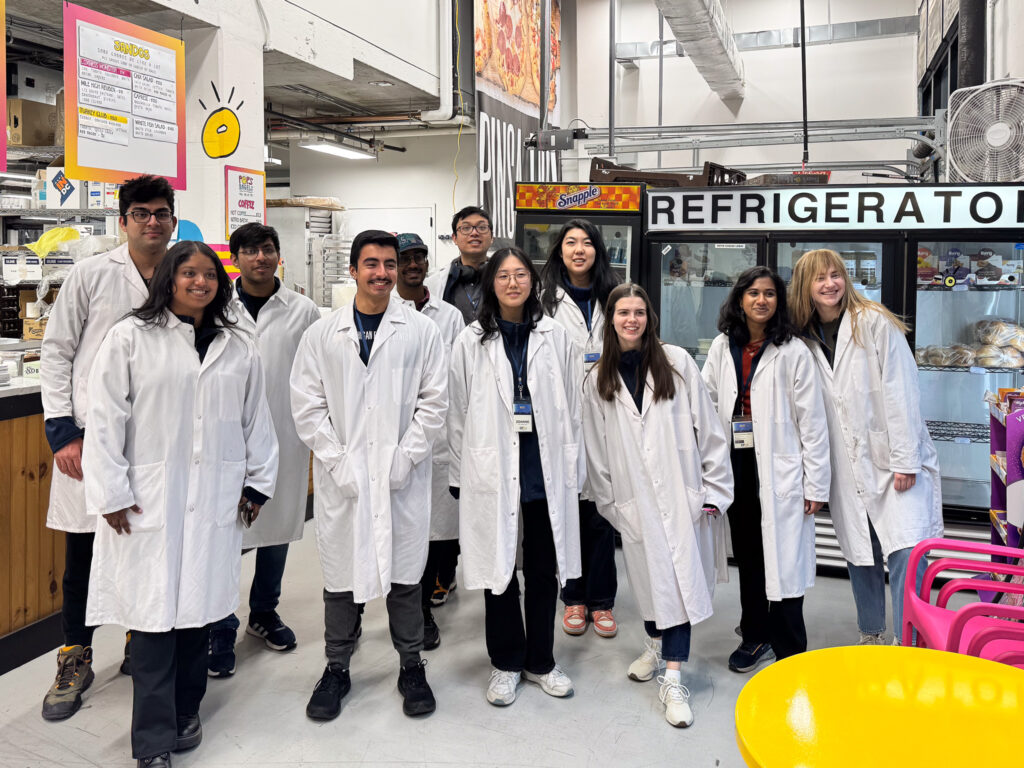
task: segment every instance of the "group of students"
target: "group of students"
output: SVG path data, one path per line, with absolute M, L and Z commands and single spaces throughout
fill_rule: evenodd
M 454 589 L 456 559 L 461 551 L 463 587 L 484 590 L 486 648 L 492 667 L 485 698 L 497 707 L 513 704 L 523 679 L 560 698 L 574 689 L 552 654 L 560 585 L 565 633 L 615 636 L 615 529 L 648 639 L 626 674 L 639 682 L 657 677 L 666 719 L 676 727 L 694 721 L 680 667 L 688 659 L 692 625 L 711 616 L 714 585 L 725 577 L 726 512 L 740 574 L 742 641 L 728 662 L 736 672 L 807 649 L 801 599 L 815 577 L 813 515 L 827 501 L 850 569 L 862 642 L 880 642 L 885 629 L 883 554 L 891 571 L 895 631 L 909 547 L 942 529 L 936 456 L 919 411 L 915 366 L 899 319 L 855 293 L 835 252 L 811 251 L 795 265 L 791 308 L 779 276 L 760 266 L 743 271 L 721 311 L 719 331 L 702 372 L 685 350 L 659 341 L 657 318 L 642 287 L 617 283 L 599 230 L 578 218 L 561 227 L 541 274 L 522 250 L 504 247 L 491 255 L 490 217 L 476 206 L 458 211 L 451 225 L 460 256 L 428 278 L 428 250 L 418 236 L 370 230 L 354 237 L 349 266 L 357 288 L 353 303 L 327 315 L 274 278 L 281 246 L 272 228 L 247 224 L 231 237 L 231 258 L 241 275 L 233 285 L 214 251 L 190 240 L 165 250 L 174 227 L 173 192 L 160 178 L 142 177 L 121 187 L 121 221 L 127 244 L 74 266 L 51 313 L 42 355 L 46 426 L 56 464 L 48 525 L 68 532 L 63 609 L 65 640 L 42 716 L 58 720 L 74 715 L 92 678 L 91 628 L 109 622 L 130 628 L 123 668 L 134 680 L 132 751 L 140 766 L 170 766 L 170 753 L 198 745 L 203 735 L 198 709 L 209 677 L 233 673 L 241 550 L 257 546 L 247 631 L 275 650 L 293 649 L 296 637 L 276 613 L 288 544 L 302 536 L 309 455 L 313 452 L 314 522 L 324 581 L 326 667 L 305 709 L 312 719 L 334 719 L 351 688 L 350 665 L 366 601 L 385 597 L 404 713 L 421 716 L 437 707 L 420 654 L 441 644 L 431 609 Z

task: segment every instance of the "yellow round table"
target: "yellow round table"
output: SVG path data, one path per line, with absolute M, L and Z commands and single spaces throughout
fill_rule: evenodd
M 756 674 L 741 691 L 735 709 L 737 744 L 747 765 L 762 768 L 843 768 L 872 765 L 965 768 L 1018 765 L 1024 751 L 1019 735 L 1024 719 L 1024 670 L 969 656 L 925 649 L 888 646 L 850 646 L 811 651 L 776 662 Z

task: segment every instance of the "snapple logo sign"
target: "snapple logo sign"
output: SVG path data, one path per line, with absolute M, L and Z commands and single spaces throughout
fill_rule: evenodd
M 75 191 L 75 187 L 69 179 L 65 175 L 63 171 L 59 171 L 54 177 L 51 183 L 54 188 L 60 195 L 61 204 L 64 204 L 71 195 Z
M 601 191 L 597 185 L 592 185 L 587 188 L 572 192 L 561 193 L 556 200 L 556 208 L 561 209 L 577 207 L 585 204 L 600 197 Z

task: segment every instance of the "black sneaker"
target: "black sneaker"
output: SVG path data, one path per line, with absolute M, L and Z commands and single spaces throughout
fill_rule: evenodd
M 176 721 L 176 743 L 174 752 L 179 752 L 197 747 L 201 743 L 203 734 L 201 721 L 199 715 L 195 714 L 190 716 L 177 716 Z
M 147 758 L 137 759 L 137 768 L 170 768 L 171 764 L 171 760 L 170 753 L 163 753 L 159 755 Z
M 730 655 L 728 663 L 729 669 L 736 672 L 744 673 L 752 671 L 761 663 L 771 661 L 775 659 L 774 651 L 769 643 L 762 643 L 742 642 L 738 648 Z
M 232 629 L 219 628 L 210 630 L 210 637 L 208 661 L 208 676 L 215 678 L 225 678 L 230 676 L 234 673 L 236 660 L 234 650 L 236 631 Z
M 337 717 L 341 709 L 341 701 L 351 689 L 350 673 L 348 669 L 343 669 L 340 664 L 329 662 L 320 680 L 316 685 L 313 693 L 307 705 L 306 713 L 309 718 L 316 720 L 331 720 Z
M 125 637 L 124 657 L 119 668 L 121 674 L 126 675 L 131 675 L 130 666 L 130 652 L 131 632 L 127 631 Z
M 436 708 L 436 702 L 431 689 L 425 677 L 425 661 L 412 662 L 401 668 L 398 680 L 398 689 L 404 698 L 403 711 L 407 716 L 415 716 L 427 714 L 434 712 Z
M 293 631 L 283 623 L 276 611 L 272 611 L 264 613 L 251 613 L 245 633 L 263 639 L 267 647 L 276 651 L 286 651 L 294 649 L 297 644 L 296 637 Z
M 423 608 L 424 631 L 423 640 L 423 650 L 430 650 L 436 649 L 440 644 L 440 636 L 439 629 L 434 619 L 430 607 Z

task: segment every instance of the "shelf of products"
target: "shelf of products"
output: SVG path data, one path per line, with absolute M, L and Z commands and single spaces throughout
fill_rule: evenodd
M 1017 367 L 996 367 L 974 366 L 945 366 L 925 364 L 918 363 L 918 369 L 922 371 L 935 372 L 964 373 L 972 373 L 978 375 L 1003 373 L 1016 374 L 1022 372 L 1022 369 Z
M 1020 290 L 1020 284 L 1006 284 L 982 285 L 963 283 L 958 283 L 951 287 L 939 284 L 921 284 L 917 285 L 917 291 L 922 292 L 942 292 L 946 293 L 975 292 L 1016 291 Z
M 990 467 L 1002 483 L 1004 485 L 1006 485 L 1007 479 L 1007 469 L 997 454 L 990 454 Z
M 0 210 L 0 217 L 30 217 L 36 219 L 43 219 L 64 220 L 79 217 L 104 218 L 110 216 L 120 216 L 119 209 L 53 209 L 39 208 L 35 209 L 29 208 L 8 208 Z

